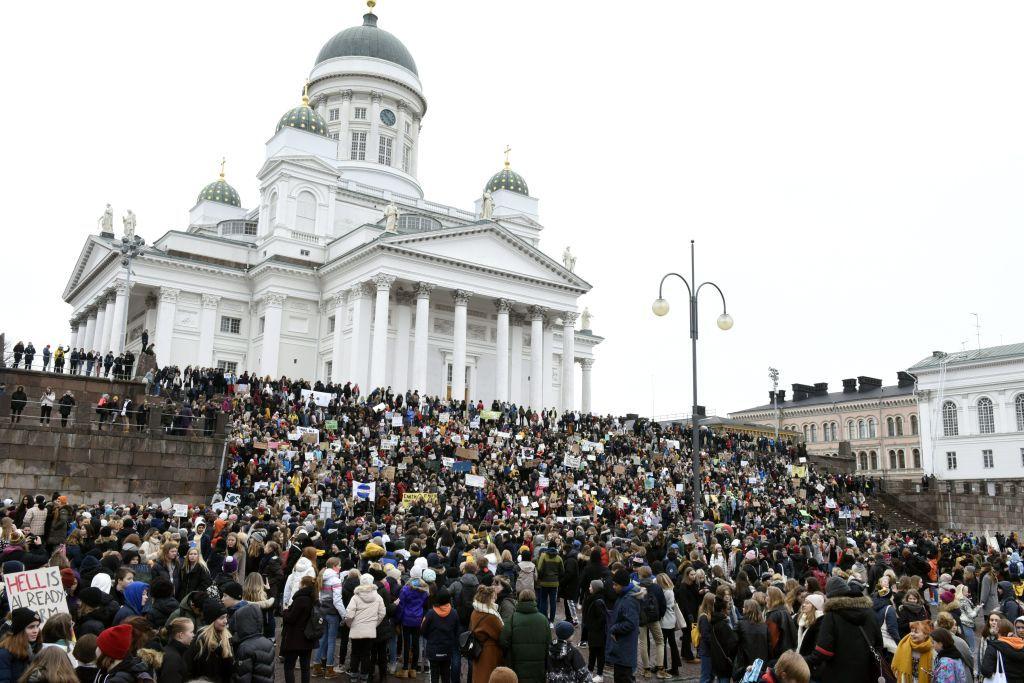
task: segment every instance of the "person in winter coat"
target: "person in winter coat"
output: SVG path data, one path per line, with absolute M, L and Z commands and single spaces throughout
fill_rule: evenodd
M 188 680 L 185 659 L 185 655 L 195 636 L 194 626 L 191 620 L 182 617 L 171 620 L 164 631 L 163 636 L 167 643 L 163 650 L 163 657 L 158 676 L 159 683 L 184 683 Z
M 558 587 L 558 595 L 563 601 L 565 618 L 574 625 L 578 624 L 576 605 L 579 598 L 580 585 L 580 552 L 581 544 L 577 539 L 570 543 L 566 543 L 563 547 L 563 558 L 564 571 Z
M 603 580 L 595 579 L 588 584 L 588 592 L 583 601 L 582 608 L 582 627 L 581 640 L 588 642 L 588 668 L 594 675 L 601 675 L 604 669 L 605 661 L 605 645 L 607 637 L 607 626 L 608 610 L 604 597 L 605 590 Z
M 118 604 L 106 593 L 95 587 L 89 587 L 78 590 L 79 609 L 75 619 L 75 629 L 78 636 L 89 634 L 97 636 L 106 628 L 112 624 L 115 615 L 119 608 Z
M 114 625 L 120 624 L 130 617 L 143 615 L 148 599 L 148 584 L 137 581 L 133 581 L 124 589 L 124 604 L 115 615 L 114 620 Z
M 234 655 L 231 640 L 231 634 L 227 627 L 228 620 L 227 609 L 220 601 L 211 598 L 206 600 L 203 607 L 203 619 L 208 624 L 197 632 L 185 655 L 189 680 L 196 678 L 206 678 L 212 681 L 230 681 L 232 676 Z
M 386 609 L 383 601 L 377 591 L 373 578 L 370 574 L 363 574 L 351 600 L 345 607 L 346 611 L 344 619 L 349 628 L 349 639 L 352 649 L 352 658 L 350 673 L 357 676 L 356 681 L 367 680 L 372 666 L 372 649 L 376 638 L 377 628 L 386 615 Z M 415 642 L 418 648 L 418 636 Z
M 739 623 L 737 630 L 738 643 L 734 661 L 734 673 L 741 674 L 757 659 L 767 662 L 770 656 L 769 637 L 768 628 L 759 603 L 755 600 L 749 599 L 744 602 L 742 610 L 743 619 Z
M 28 608 L 20 607 L 11 612 L 11 628 L 0 640 L 0 683 L 16 683 L 27 668 L 35 651 L 38 651 L 41 619 L 37 613 Z
M 341 621 L 345 616 L 345 606 L 343 598 L 343 583 L 338 571 L 340 564 L 339 558 L 333 557 L 329 558 L 319 578 L 320 591 L 317 598 L 324 615 L 324 633 L 320 641 L 319 648 L 313 662 L 313 676 L 335 677 L 335 646 Z M 296 568 L 304 561 L 309 562 L 305 557 L 297 561 Z M 293 571 L 292 577 L 297 576 Z
M 545 680 L 545 666 L 548 646 L 550 642 L 550 628 L 547 618 L 537 610 L 536 595 L 531 591 L 524 591 L 519 594 L 519 598 L 516 610 L 511 619 L 504 623 L 500 640 L 501 645 L 506 654 L 506 664 L 519 674 L 520 683 L 541 683 Z
M 537 564 L 536 593 L 538 597 L 538 605 L 541 612 L 547 616 L 549 623 L 554 622 L 556 612 L 559 586 L 565 573 L 564 560 L 557 554 L 557 550 L 553 547 L 545 547 L 541 551 Z
M 27 395 L 22 385 L 17 385 L 10 397 L 10 416 L 12 424 L 19 423 L 21 419 L 21 415 L 24 410 L 28 400 Z
M 233 683 L 274 683 L 276 663 L 274 653 L 274 643 L 263 635 L 263 616 L 260 608 L 253 604 L 247 603 L 237 609 L 234 615 L 235 637 Z
M 201 556 L 198 547 L 189 548 L 181 568 L 181 582 L 176 597 L 180 600 L 185 596 L 194 591 L 206 591 L 212 584 L 212 579 L 209 571 Z
M 179 552 L 178 542 L 169 540 L 162 545 L 159 557 L 151 565 L 151 575 L 154 579 L 158 576 L 162 576 L 170 581 L 174 589 L 174 596 L 179 602 L 183 602 L 183 594 L 180 589 L 181 585 L 181 562 L 178 556 Z M 85 577 L 83 572 L 83 582 Z
M 319 643 L 306 637 L 305 628 L 313 611 L 316 598 L 315 594 L 316 580 L 312 577 L 306 576 L 301 579 L 298 589 L 293 593 L 291 603 L 282 613 L 281 654 L 284 659 L 284 673 L 286 683 L 294 683 L 294 673 L 296 661 L 300 664 L 301 683 L 310 683 L 310 659 L 313 648 Z
M 496 605 L 497 589 L 493 586 L 480 586 L 477 590 L 473 604 L 473 610 L 469 623 L 469 630 L 482 646 L 482 652 L 473 665 L 472 683 L 487 683 L 493 670 L 502 664 L 503 656 L 500 641 L 504 623 Z
M 621 568 L 614 573 L 612 581 L 613 589 L 618 596 L 608 618 L 607 637 L 605 643 L 605 658 L 607 663 L 612 665 L 617 679 L 632 680 L 633 671 L 636 669 L 638 657 L 638 639 L 640 624 L 641 603 L 646 596 L 646 590 L 632 582 L 627 569 Z
M 203 616 L 203 608 L 208 597 L 206 591 L 194 591 L 186 596 L 179 604 L 178 608 L 170 614 L 165 624 L 177 618 L 187 618 L 193 623 L 196 634 L 206 623 Z
M 58 412 L 60 416 L 62 428 L 67 426 L 68 419 L 76 404 L 75 398 L 70 390 L 66 390 L 59 400 L 58 403 Z
M 289 606 L 294 592 L 298 590 L 302 578 L 307 576 L 316 578 L 316 571 L 310 560 L 301 556 L 295 564 L 293 569 L 284 583 L 282 605 L 285 609 Z
M 45 497 L 41 495 L 37 495 L 35 501 L 35 506 L 29 509 L 26 514 L 22 523 L 23 527 L 31 534 L 40 538 L 44 538 L 48 513 L 46 509 L 46 504 Z
M 418 664 L 420 627 L 427 609 L 427 602 L 429 598 L 429 590 L 426 583 L 420 578 L 413 578 L 401 590 L 399 595 L 396 618 L 402 629 L 402 636 L 403 658 L 398 677 L 415 677 Z
M 432 598 L 433 607 L 426 613 L 418 630 L 425 642 L 424 653 L 430 665 L 430 683 L 448 683 L 451 677 L 451 655 L 457 646 L 460 627 L 457 615 L 452 609 L 450 595 L 446 589 L 440 589 Z M 474 669 L 474 681 L 476 670 L 476 663 Z
M 809 656 L 814 650 L 817 643 L 818 634 L 821 626 L 821 618 L 824 613 L 824 596 L 818 593 L 808 594 L 802 605 L 797 620 L 797 640 L 796 649 L 803 656 Z
M 783 592 L 777 586 L 770 586 L 767 591 L 767 610 L 765 616 L 765 621 L 768 629 L 770 649 L 770 654 L 766 661 L 769 666 L 774 663 L 783 652 L 790 649 L 795 649 L 797 644 L 797 630 L 788 608 Z
M 525 590 L 535 591 L 536 586 L 535 582 L 536 578 L 536 566 L 532 560 L 532 556 L 529 550 L 523 550 L 520 555 L 520 559 L 515 583 L 513 584 L 515 594 L 517 595 Z
M 944 628 L 937 628 L 932 634 L 932 639 L 936 651 L 933 661 L 931 683 L 971 683 L 974 679 L 973 674 L 967 666 L 964 657 L 964 653 L 955 645 L 953 633 Z M 970 653 L 966 653 L 969 658 Z
M 994 640 L 990 641 L 981 660 L 979 669 L 982 677 L 988 678 L 995 674 L 998 662 L 1001 659 L 1006 675 L 1007 683 L 1024 683 L 1024 639 L 1014 634 L 1013 626 L 1007 619 L 1000 619 L 996 632 L 999 636 Z
M 583 656 L 569 641 L 575 631 L 573 625 L 567 621 L 560 621 L 555 626 L 554 631 L 556 640 L 549 645 L 546 664 L 547 680 L 554 683 L 571 683 L 579 680 L 587 669 Z
M 724 597 L 717 595 L 714 599 L 714 610 L 712 614 L 708 631 L 711 664 L 712 680 L 722 683 L 730 682 L 733 672 L 733 660 L 736 655 L 738 646 L 738 639 L 729 622 L 729 614 L 730 605 Z
M 910 624 L 914 622 L 930 619 L 930 615 L 927 608 L 923 603 L 920 593 L 916 590 L 910 589 L 905 592 L 902 602 L 897 611 L 897 621 L 900 640 L 910 633 Z
M 1000 605 L 999 610 L 1008 621 L 1012 623 L 1020 616 L 1022 616 L 1022 610 L 1017 600 L 1013 585 L 1010 581 L 1000 581 L 997 585 L 997 595 Z
M 882 649 L 881 633 L 869 598 L 854 590 L 840 577 L 832 577 L 827 582 L 824 610 L 815 650 L 808 659 L 814 679 L 831 683 L 861 683 L 877 678 L 875 661 L 868 644 L 878 651 Z
M 162 577 L 157 577 L 150 582 L 149 591 L 150 598 L 148 608 L 145 614 L 154 628 L 158 630 L 163 628 L 168 622 L 172 613 L 179 609 L 179 604 L 173 595 L 173 587 L 168 579 Z
M 97 638 L 98 657 L 96 662 L 98 670 L 96 683 L 134 683 L 144 681 L 155 681 L 155 672 L 133 650 L 133 628 L 128 624 L 122 624 L 105 629 Z
M 666 604 L 666 611 L 661 620 L 661 627 L 664 640 L 667 646 L 664 657 L 666 662 L 670 661 L 671 665 L 667 667 L 668 676 L 674 677 L 678 676 L 681 663 L 680 653 L 675 633 L 686 629 L 686 622 L 676 602 L 673 583 L 671 578 L 666 572 L 657 575 L 656 582 L 663 592 Z M 661 666 L 660 670 L 665 670 L 666 666 Z

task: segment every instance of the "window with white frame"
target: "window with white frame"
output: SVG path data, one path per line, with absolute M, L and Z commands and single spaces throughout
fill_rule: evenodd
M 942 413 L 943 435 L 947 437 L 958 436 L 958 417 L 956 404 L 952 401 L 945 401 L 942 406 Z
M 804 440 L 805 442 L 809 442 L 809 426 L 805 424 L 803 427 Z
M 986 450 L 982 450 L 983 462 L 983 468 L 988 469 L 992 469 L 994 466 L 994 462 L 993 451 L 989 449 L 984 449 Z
M 353 118 L 357 120 L 367 120 L 367 107 L 353 107 Z
M 238 363 L 235 361 L 217 360 L 217 368 L 227 373 L 235 374 L 237 371 Z
M 867 438 L 867 434 L 866 425 L 863 419 L 859 420 L 857 424 L 858 428 L 858 438 L 863 439 Z
M 258 328 L 259 334 L 263 334 L 265 332 L 265 328 L 266 320 L 264 315 L 259 318 Z
M 339 120 L 339 108 L 330 108 L 329 111 L 329 121 L 335 121 Z
M 333 333 L 336 328 L 336 317 L 332 315 L 328 317 L 328 332 Z
M 893 417 L 887 417 L 886 420 L 886 435 L 889 437 L 895 437 L 895 423 Z
M 325 372 L 325 379 L 329 380 L 333 378 L 333 361 L 329 360 L 326 361 L 324 366 Z
M 351 131 L 350 160 L 365 160 L 366 155 L 367 131 Z
M 331 133 L 330 134 L 330 139 L 334 141 L 338 141 L 340 138 L 340 133 L 336 131 Z
M 919 429 L 918 419 L 917 415 L 911 415 L 910 418 L 911 435 L 918 435 Z
M 897 416 L 895 421 L 896 423 L 896 436 L 900 437 L 904 436 L 904 421 L 902 416 Z
M 810 437 L 811 443 L 817 443 L 817 424 L 810 424 Z
M 869 438 L 877 438 L 877 423 L 874 417 L 868 419 Z
M 957 470 L 957 455 L 955 451 L 946 451 L 947 465 L 947 470 Z
M 889 469 L 893 470 L 897 468 L 897 459 L 895 450 L 890 450 L 888 455 L 889 457 Z
M 403 145 L 402 162 L 402 169 L 405 173 L 410 171 L 411 152 L 411 145 Z
M 311 192 L 307 191 L 303 191 L 298 194 L 296 202 L 296 229 L 300 231 L 312 233 L 315 232 L 316 224 L 316 196 Z
M 995 432 L 993 405 L 992 400 L 986 397 L 982 397 L 977 403 L 978 419 L 979 433 L 984 434 L 990 434 Z
M 921 469 L 921 455 L 919 449 L 916 448 L 912 450 L 913 467 L 917 469 Z
M 1015 410 L 1017 431 L 1024 431 L 1024 394 L 1019 394 L 1015 399 Z
M 870 455 L 871 469 L 874 470 L 880 469 L 878 467 L 878 460 L 876 451 L 870 451 Z
M 853 420 L 848 420 L 847 425 L 847 439 L 852 440 L 856 438 L 856 434 Z
M 272 229 L 277 217 L 277 212 L 278 196 L 276 191 L 271 193 L 269 201 L 269 223 Z
M 379 137 L 378 162 L 382 165 L 391 166 L 392 160 L 393 138 L 381 135 Z
M 222 316 L 220 322 L 220 332 L 230 334 L 240 334 L 240 329 L 241 319 L 236 317 Z
M 899 449 L 897 452 L 898 464 L 899 469 L 906 469 L 906 462 L 905 453 L 903 449 Z
M 867 465 L 868 463 L 867 459 L 867 455 L 864 451 L 859 454 L 859 461 L 860 469 L 865 470 L 867 469 Z

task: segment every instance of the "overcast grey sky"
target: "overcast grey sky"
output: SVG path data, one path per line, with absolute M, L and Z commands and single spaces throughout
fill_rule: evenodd
M 659 320 L 649 312 L 661 274 L 688 267 L 688 240 L 698 240 L 698 277 L 721 284 L 736 324 L 728 334 L 716 330 L 717 302 L 707 288 L 702 294 L 700 401 L 719 414 L 767 401 L 768 365 L 778 366 L 785 386 L 867 374 L 887 380 L 934 349 L 956 350 L 976 343 L 972 312 L 981 314 L 983 346 L 1024 340 L 1020 286 L 1024 169 L 1022 3 L 884 2 L 462 2 L 379 0 L 379 26 L 399 36 L 415 57 L 429 105 L 421 136 L 420 179 L 428 198 L 469 209 L 510 144 L 512 163 L 541 201 L 542 247 L 556 259 L 568 243 L 578 255 L 577 272 L 595 286 L 583 301 L 594 314 L 594 331 L 606 337 L 595 365 L 595 410 L 673 413 L 689 411 L 690 378 L 685 293 L 677 282 L 667 286 L 673 313 Z M 227 176 L 247 207 L 258 202 L 255 174 L 280 114 L 296 104 L 319 47 L 339 30 L 359 22 L 365 6 L 357 1 L 18 3 L 7 8 L 1 42 L 4 244 L 7 287 L 0 329 L 38 344 L 67 341 L 69 309 L 59 298 L 75 260 L 105 203 L 137 212 L 140 232 L 150 243 L 168 229 L 183 228 L 198 190 L 216 177 L 218 159 L 228 157 Z

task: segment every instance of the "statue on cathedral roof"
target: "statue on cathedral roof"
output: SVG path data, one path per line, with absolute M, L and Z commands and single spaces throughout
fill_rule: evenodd
M 482 218 L 489 221 L 493 215 L 494 204 L 492 195 L 488 188 L 483 192 L 482 214 Z
M 113 211 L 110 203 L 107 203 L 105 210 L 101 217 L 98 220 L 101 233 L 113 233 Z
M 576 256 L 572 254 L 569 246 L 567 246 L 564 251 L 562 257 L 563 263 L 565 268 L 571 272 L 574 272 L 576 261 Z
M 397 233 L 397 221 L 399 214 L 398 208 L 393 201 L 388 203 L 384 212 L 385 220 L 385 233 Z
M 132 210 L 128 209 L 126 215 L 122 218 L 123 225 L 124 237 L 130 240 L 134 239 L 136 226 L 136 217 Z

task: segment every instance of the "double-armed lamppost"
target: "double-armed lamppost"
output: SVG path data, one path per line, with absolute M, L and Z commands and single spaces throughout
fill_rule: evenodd
M 137 235 L 133 234 L 130 238 L 126 235 L 122 237 L 120 246 L 121 260 L 121 265 L 125 268 L 126 274 L 126 293 L 122 331 L 124 336 L 122 340 L 121 350 L 122 352 L 126 349 L 128 340 L 128 326 L 131 279 L 131 264 L 134 258 L 137 257 L 145 245 L 145 240 Z
M 773 385 L 773 390 L 772 394 L 774 406 L 775 430 L 775 446 L 778 447 L 779 439 L 779 425 L 780 417 L 778 411 L 778 401 L 777 390 L 780 373 L 775 367 L 769 367 L 769 377 L 772 381 Z
M 694 241 L 691 239 L 691 280 L 687 279 L 675 272 L 668 273 L 660 280 L 658 297 L 652 305 L 652 310 L 656 316 L 665 316 L 669 311 L 669 302 L 661 296 L 665 280 L 671 276 L 679 278 L 686 286 L 689 296 L 690 337 L 692 345 L 692 377 L 693 403 L 691 417 L 692 443 L 692 454 L 693 512 L 696 537 L 702 539 L 703 523 L 701 508 L 701 466 L 699 424 L 699 414 L 700 410 L 697 397 L 697 381 L 698 295 L 703 286 L 710 286 L 717 290 L 722 300 L 723 311 L 717 320 L 718 327 L 725 332 L 733 327 L 733 319 L 727 312 L 724 295 L 718 285 L 709 281 L 697 285 L 695 275 Z

